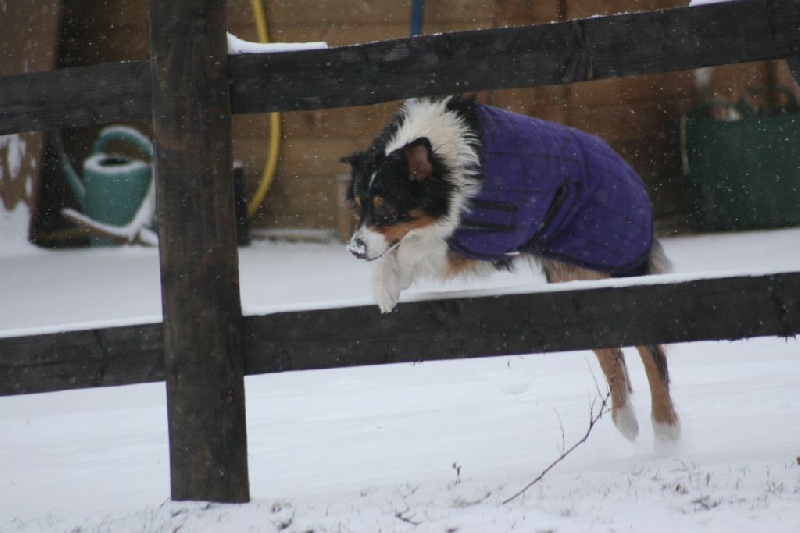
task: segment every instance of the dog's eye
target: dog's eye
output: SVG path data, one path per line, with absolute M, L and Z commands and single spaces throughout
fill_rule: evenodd
M 376 224 L 381 225 L 388 225 L 397 222 L 398 215 L 396 206 L 392 202 L 388 201 L 381 197 L 375 197 L 373 201 L 373 208 L 374 206 L 373 214 Z

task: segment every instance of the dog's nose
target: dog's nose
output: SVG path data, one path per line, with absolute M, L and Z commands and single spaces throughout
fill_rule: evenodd
M 349 243 L 346 249 L 359 259 L 364 259 L 367 255 L 367 250 L 366 243 L 362 239 L 354 237 L 349 242 Z

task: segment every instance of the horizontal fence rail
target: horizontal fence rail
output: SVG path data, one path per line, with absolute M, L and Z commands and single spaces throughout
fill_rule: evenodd
M 404 362 L 415 362 L 497 355 L 509 355 L 647 344 L 773 336 L 791 337 L 800 333 L 800 273 L 693 280 L 676 283 L 592 288 L 535 293 L 446 299 L 401 303 L 392 314 L 382 315 L 374 305 L 320 310 L 296 311 L 246 317 L 243 328 L 245 370 L 248 375 L 289 371 Z M 0 396 L 158 381 L 164 380 L 162 324 L 151 324 L 0 339 Z
M 321 50 L 231 56 L 229 64 L 232 113 L 254 113 L 303 110 L 365 105 L 419 96 L 526 87 L 684 70 L 699 67 L 800 56 L 800 3 L 796 0 L 743 0 L 738 2 L 602 17 L 531 26 L 448 33 Z M 151 118 L 151 83 L 149 62 L 142 61 L 71 68 L 0 78 L 0 134 L 42 129 L 74 127 Z

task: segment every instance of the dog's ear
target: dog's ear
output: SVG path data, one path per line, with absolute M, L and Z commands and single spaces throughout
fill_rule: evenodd
M 360 168 L 364 163 L 366 159 L 366 153 L 362 152 L 357 152 L 347 156 L 340 158 L 340 162 L 351 165 L 355 169 Z
M 431 143 L 428 138 L 423 137 L 415 140 L 405 146 L 405 153 L 407 158 L 410 174 L 411 181 L 423 181 L 433 178 L 433 155 Z

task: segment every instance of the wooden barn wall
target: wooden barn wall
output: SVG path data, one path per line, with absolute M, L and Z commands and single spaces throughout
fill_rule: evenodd
M 11 75 L 50 70 L 55 66 L 57 37 L 61 6 L 61 0 L 15 0 L 0 2 L 0 25 L 3 29 L 0 39 L 0 76 Z M 43 148 L 43 134 L 38 131 L 12 135 L 0 136 L 0 212 L 16 209 L 20 204 L 26 205 L 32 213 L 38 191 Z
M 478 95 L 481 101 L 571 125 L 602 136 L 618 150 L 644 178 L 651 192 L 660 229 L 670 231 L 681 228 L 687 211 L 682 195 L 676 123 L 680 114 L 695 105 L 691 71 L 530 89 L 495 91 Z M 339 162 L 340 157 L 365 146 L 397 108 L 397 102 L 373 106 L 282 114 L 283 133 L 277 174 L 268 196 L 252 223 L 259 228 L 336 228 L 340 202 L 336 176 L 347 173 L 348 167 Z M 391 0 L 265 0 L 271 38 L 276 41 L 324 41 L 337 46 L 408 36 L 411 2 Z M 580 0 L 433 0 L 426 2 L 424 33 L 429 33 L 530 24 L 617 13 L 686 6 L 687 0 L 602 0 L 587 2 Z M 115 1 L 65 0 L 66 11 L 60 57 L 60 66 L 148 58 L 144 0 Z M 254 192 L 266 160 L 269 128 L 267 115 L 234 116 L 234 156 L 245 164 L 246 187 Z M 781 60 L 715 68 L 714 88 L 721 96 L 732 99 L 751 88 L 792 80 Z M 257 40 L 250 0 L 228 0 L 229 30 L 243 39 Z M 99 128 L 87 128 L 67 139 L 73 157 L 85 157 Z M 148 124 L 135 125 L 147 132 Z

